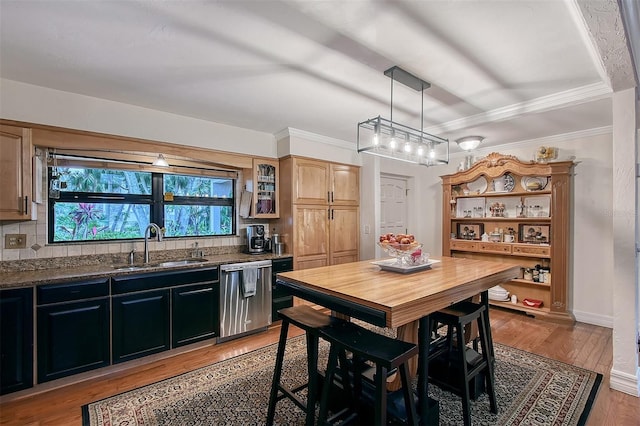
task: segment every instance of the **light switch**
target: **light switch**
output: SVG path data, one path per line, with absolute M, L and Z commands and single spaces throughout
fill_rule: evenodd
M 5 234 L 5 249 L 17 249 L 26 248 L 26 241 L 27 239 L 26 234 Z

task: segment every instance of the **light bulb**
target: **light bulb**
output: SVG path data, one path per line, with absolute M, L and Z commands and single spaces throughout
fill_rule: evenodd
M 407 153 L 411 153 L 412 149 L 411 144 L 409 142 L 405 142 L 404 147 L 404 151 Z
M 160 167 L 168 167 L 169 165 L 165 158 L 164 158 L 163 154 L 159 154 L 157 158 L 153 161 L 152 165 Z
M 392 136 L 392 137 L 389 143 L 390 148 L 393 150 L 396 148 L 397 144 L 395 137 L 396 136 Z
M 435 153 L 435 150 L 432 149 L 431 151 L 430 149 L 429 156 L 432 159 L 434 159 L 436 155 Z
M 373 136 L 373 138 L 372 142 L 373 146 L 378 146 L 379 144 L 379 136 L 376 132 Z
M 424 149 L 422 145 L 420 145 L 417 150 L 417 155 L 419 156 L 423 156 L 424 154 Z

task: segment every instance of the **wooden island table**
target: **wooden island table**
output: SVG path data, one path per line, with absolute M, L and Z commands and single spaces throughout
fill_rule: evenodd
M 336 313 L 359 319 L 377 326 L 395 328 L 399 339 L 419 344 L 420 371 L 425 372 L 418 377 L 419 410 L 421 419 L 427 419 L 428 371 L 427 357 L 429 340 L 427 330 L 428 314 L 481 293 L 483 302 L 487 305 L 487 321 L 488 317 L 488 289 L 518 276 L 521 267 L 503 263 L 463 258 L 441 257 L 428 269 L 404 274 L 385 270 L 370 261 L 363 261 L 281 273 L 277 274 L 277 285 L 286 289 L 293 295 L 329 309 Z M 399 388 L 399 379 L 389 385 L 390 391 Z M 410 368 L 413 375 L 418 371 L 416 359 Z

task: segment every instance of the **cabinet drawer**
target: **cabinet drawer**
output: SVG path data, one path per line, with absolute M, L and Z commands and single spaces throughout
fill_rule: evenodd
M 292 256 L 287 258 L 277 259 L 272 259 L 272 271 L 274 274 L 280 272 L 292 271 L 293 269 L 293 260 Z
M 550 246 L 542 246 L 527 244 L 518 244 L 513 246 L 513 254 L 516 254 L 524 256 L 550 256 Z
M 510 254 L 512 251 L 511 244 L 498 243 L 487 242 L 483 242 L 479 244 L 480 251 L 487 252 L 505 254 Z
M 451 240 L 450 245 L 450 249 L 453 250 L 461 250 L 474 251 L 478 251 L 478 247 L 479 243 L 474 241 L 456 240 Z
M 54 284 L 38 286 L 36 290 L 37 294 L 37 304 L 39 305 L 78 300 L 91 298 L 109 296 L 109 278 L 103 278 L 94 280 L 69 282 L 68 283 Z
M 121 294 L 139 291 L 172 287 L 186 284 L 219 281 L 219 269 L 217 266 L 212 268 L 199 269 L 195 270 L 186 270 L 155 272 L 140 274 L 121 276 L 112 278 L 112 294 L 116 295 Z

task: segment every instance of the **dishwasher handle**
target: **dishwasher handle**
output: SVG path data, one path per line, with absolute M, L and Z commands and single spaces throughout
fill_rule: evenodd
M 230 272 L 241 271 L 248 268 L 256 268 L 260 269 L 272 267 L 270 263 L 266 264 L 253 265 L 249 263 L 244 263 L 246 264 L 241 264 L 223 265 L 222 264 L 220 268 L 221 272 Z

